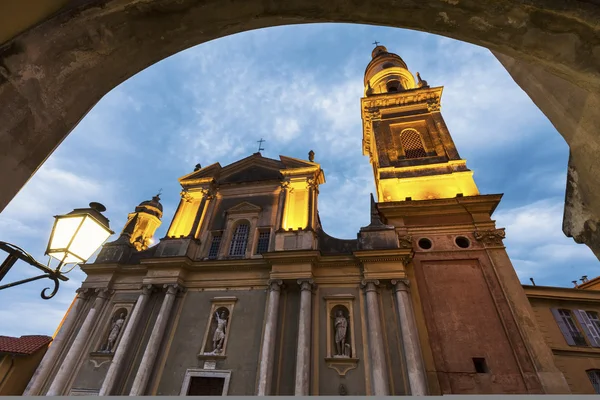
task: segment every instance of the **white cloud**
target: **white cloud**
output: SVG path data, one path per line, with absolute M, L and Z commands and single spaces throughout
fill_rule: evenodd
M 60 165 L 60 160 L 56 158 L 51 158 L 40 168 L 36 174 L 0 215 L 0 236 L 4 237 L 21 236 L 46 236 L 50 233 L 41 228 L 51 227 L 53 220 L 52 216 L 68 212 L 75 208 L 87 207 L 88 203 L 102 196 L 106 196 L 110 189 L 108 185 L 102 184 L 88 177 L 63 169 Z
M 277 117 L 279 118 L 275 118 L 273 130 L 273 134 L 277 140 L 283 143 L 287 143 L 296 138 L 297 138 L 301 131 L 300 129 L 300 125 L 297 119 L 293 118 L 281 118 Z
M 528 283 L 528 277 L 533 277 L 538 284 L 542 284 L 569 287 L 572 280 L 584 266 L 597 264 L 597 259 L 586 246 L 576 243 L 562 234 L 562 215 L 564 206 L 560 198 L 551 198 L 537 201 L 524 206 L 498 212 L 496 216 L 497 226 L 506 228 L 506 238 L 505 242 L 509 256 L 522 282 Z M 583 274 L 589 273 L 591 277 L 593 272 L 584 270 Z

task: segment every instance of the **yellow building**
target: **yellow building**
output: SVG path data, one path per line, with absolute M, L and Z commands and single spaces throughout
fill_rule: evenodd
M 45 354 L 52 339 L 50 336 L 33 335 L 35 336 L 22 336 L 18 338 L 14 337 L 0 336 L 0 396 L 15 395 L 22 395 L 27 385 Z
M 587 281 L 573 288 L 566 288 L 524 285 L 525 291 L 534 311 L 538 325 L 554 355 L 556 365 L 562 372 L 573 394 L 600 394 L 600 276 L 592 280 Z

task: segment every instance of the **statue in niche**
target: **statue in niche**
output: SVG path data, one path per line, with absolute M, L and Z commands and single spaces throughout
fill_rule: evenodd
M 336 352 L 335 357 L 350 357 L 350 344 L 346 343 L 347 336 L 348 332 L 348 321 L 341 309 L 338 309 L 336 313 L 335 322 L 334 320 L 335 336 Z
M 121 312 L 118 317 L 113 323 L 110 330 L 108 335 L 107 340 L 101 351 L 108 353 L 113 353 L 113 348 L 125 321 L 125 313 Z
M 228 320 L 227 315 L 225 310 L 222 310 L 219 316 L 219 311 L 215 311 L 215 319 L 217 323 L 217 326 L 213 335 L 213 349 L 212 354 L 218 354 L 222 352 L 223 348 L 224 341 L 227 333 L 226 330 Z

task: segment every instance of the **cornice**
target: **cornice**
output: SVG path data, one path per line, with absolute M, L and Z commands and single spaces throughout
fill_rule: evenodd
M 192 179 L 186 179 L 180 180 L 180 185 L 183 187 L 197 186 L 204 185 L 208 185 L 213 184 L 215 180 L 214 177 L 210 176 L 211 177 L 207 177 Z
M 567 349 L 563 349 L 559 348 L 551 347 L 553 354 L 563 356 L 581 357 L 588 358 L 590 357 L 595 358 L 600 358 L 600 349 L 592 347 L 580 348 L 574 348 L 574 347 Z
M 217 290 L 225 288 L 235 290 L 251 289 L 258 290 L 263 290 L 268 288 L 267 280 L 269 279 L 267 275 L 266 277 L 251 279 L 214 279 L 214 278 L 203 280 L 202 279 L 196 280 L 190 280 L 186 279 L 186 288 L 194 290 Z
M 320 178 L 323 174 L 321 168 L 318 166 L 310 166 L 312 167 L 308 167 L 289 169 L 281 169 L 280 172 L 284 177 L 300 176 L 304 175 L 313 174 L 317 174 Z M 321 183 L 323 182 L 318 182 Z
M 340 283 L 347 284 L 354 284 L 358 285 L 364 278 L 362 274 L 357 274 L 355 275 L 346 275 L 340 276 L 342 275 L 332 276 L 315 276 L 314 278 L 316 285 L 339 285 Z
M 80 264 L 79 266 L 82 271 L 87 275 L 102 274 L 112 272 L 112 273 L 127 274 L 131 274 L 144 273 L 147 271 L 147 267 L 137 264 L 128 264 L 112 263 L 108 264 L 101 263 L 103 264 Z
M 315 263 L 320 259 L 320 252 L 317 250 L 294 250 L 292 251 L 287 251 L 264 253 L 263 255 L 263 259 L 270 264 L 279 264 L 302 263 L 308 262 Z
M 600 304 L 600 291 L 592 290 L 584 290 L 576 288 L 565 288 L 541 286 L 522 285 L 526 295 L 528 298 L 537 299 L 541 299 L 559 301 L 584 302 L 591 302 Z
M 457 214 L 466 212 L 473 213 L 484 213 L 492 215 L 500 201 L 502 197 L 501 193 L 493 195 L 480 195 L 428 200 L 415 200 L 388 202 L 382 202 L 378 203 L 378 209 L 387 217 L 399 217 L 442 214 L 447 215 L 450 213 Z
M 375 95 L 361 98 L 361 105 L 363 110 L 371 108 L 385 108 L 403 106 L 422 103 L 427 104 L 432 101 L 439 103 L 441 99 L 443 88 L 442 86 L 438 87 L 421 88 L 398 92 L 393 94 L 388 93 L 380 95 Z
M 483 223 L 454 224 L 446 226 L 442 226 L 434 224 L 429 225 L 409 226 L 404 227 L 409 235 L 419 235 L 430 234 L 434 235 L 443 234 L 464 234 L 465 231 L 472 231 L 476 229 L 484 230 L 489 229 L 495 229 L 495 220 L 490 220 L 489 222 Z M 469 249 L 461 249 L 462 252 Z
M 415 254 L 411 248 L 396 248 L 398 249 L 382 250 L 368 250 L 356 251 L 353 253 L 357 259 L 364 263 L 365 262 L 381 262 L 400 261 L 405 265 L 409 264 Z
M 473 171 L 469 170 L 457 171 L 452 167 L 462 166 L 466 166 L 466 160 L 462 159 L 457 160 L 450 160 L 442 162 L 429 164 L 416 165 L 397 167 L 399 166 L 379 167 L 378 170 L 381 173 L 411 170 L 411 171 L 424 170 L 435 170 L 446 169 L 448 172 L 440 175 L 439 172 L 434 175 L 417 176 L 409 178 L 412 180 L 417 180 L 421 179 L 424 180 L 437 178 L 442 179 L 449 175 L 465 174 L 466 173 L 472 175 Z

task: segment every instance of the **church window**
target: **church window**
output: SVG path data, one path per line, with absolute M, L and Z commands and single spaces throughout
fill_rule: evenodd
M 214 233 L 212 237 L 211 245 L 209 250 L 208 257 L 210 259 L 217 259 L 221 241 L 221 233 Z
M 229 253 L 230 256 L 244 256 L 246 249 L 248 240 L 249 232 L 249 225 L 246 223 L 240 223 L 236 228 L 232 238 Z
M 424 147 L 421 137 L 418 131 L 414 129 L 406 129 L 401 132 L 400 137 L 400 141 L 403 149 L 407 158 L 421 158 L 427 156 Z
M 398 92 L 399 91 L 401 86 L 400 82 L 396 80 L 392 80 L 387 83 L 387 89 L 388 93 Z
M 456 245 L 461 248 L 467 248 L 470 246 L 470 242 L 468 238 L 462 236 L 458 236 L 455 240 Z
M 588 346 L 585 338 L 578 328 L 572 315 L 571 311 L 567 309 L 551 309 L 557 323 L 567 343 L 572 346 Z
M 259 234 L 256 251 L 256 254 L 260 254 L 268 252 L 269 245 L 270 233 L 269 231 L 260 231 Z
M 423 249 L 427 250 L 431 248 L 432 247 L 432 243 L 429 239 L 425 238 L 421 238 L 418 242 L 418 246 Z
M 473 362 L 476 373 L 488 373 L 489 371 L 485 358 L 472 358 Z
M 596 369 L 586 371 L 596 394 L 600 394 L 600 370 Z

